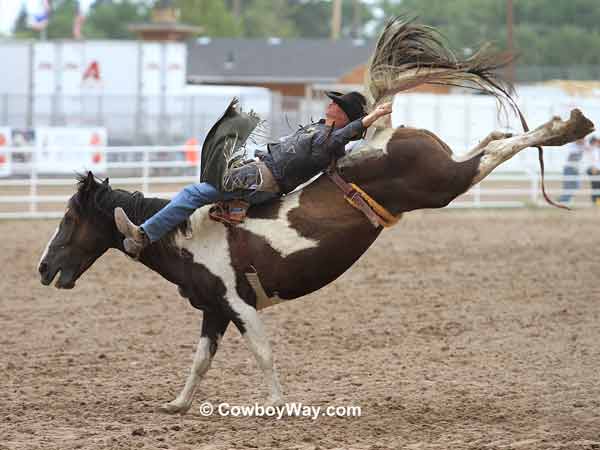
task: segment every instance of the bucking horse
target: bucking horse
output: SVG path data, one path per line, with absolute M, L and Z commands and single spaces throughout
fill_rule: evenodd
M 378 237 L 384 227 L 373 225 L 362 212 L 351 205 L 331 178 L 323 174 L 302 189 L 267 203 L 250 207 L 246 220 L 237 226 L 230 226 L 210 219 L 207 207 L 199 208 L 188 220 L 161 240 L 144 249 L 138 261 L 177 285 L 181 295 L 203 313 L 201 331 L 190 373 L 180 395 L 160 408 L 165 412 L 183 414 L 190 408 L 201 379 L 208 369 L 228 325 L 232 323 L 243 336 L 261 368 L 270 392 L 269 404 L 280 404 L 283 399 L 270 345 L 258 312 L 261 308 L 304 296 L 332 282 L 352 266 Z M 409 127 L 391 128 L 380 125 L 367 135 L 363 143 L 337 162 L 337 172 L 345 180 L 358 186 L 390 216 L 399 219 L 403 213 L 423 208 L 441 208 L 485 178 L 499 165 L 527 147 L 557 147 L 581 138 L 593 131 L 593 124 L 576 108 L 565 121 L 555 117 L 534 130 L 515 135 L 493 132 L 463 156 L 457 157 L 443 141 L 429 131 Z M 496 73 L 503 63 L 483 50 L 467 60 L 457 60 L 433 29 L 402 18 L 390 20 L 379 39 L 369 65 L 366 89 L 371 107 L 389 99 L 396 93 L 424 83 L 438 83 L 478 88 L 516 107 L 508 90 L 500 82 Z M 78 178 L 77 190 L 68 202 L 66 211 L 38 266 L 42 284 L 49 285 L 58 276 L 56 288 L 71 289 L 82 274 L 110 248 L 123 251 L 123 237 L 116 228 L 113 217 L 114 209 L 120 206 L 135 223 L 140 224 L 167 204 L 168 200 L 144 197 L 141 193 L 112 188 L 108 179 L 99 181 L 90 171 Z

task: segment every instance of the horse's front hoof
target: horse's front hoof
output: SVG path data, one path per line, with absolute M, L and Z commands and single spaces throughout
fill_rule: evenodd
M 179 414 L 184 415 L 190 408 L 192 404 L 182 404 L 175 401 L 170 401 L 172 402 L 165 403 L 159 407 L 159 411 L 163 413 L 170 414 Z
M 265 402 L 265 406 L 267 407 L 271 406 L 274 407 L 283 406 L 285 403 L 283 399 L 283 397 L 279 397 L 273 398 L 275 397 L 271 397 Z

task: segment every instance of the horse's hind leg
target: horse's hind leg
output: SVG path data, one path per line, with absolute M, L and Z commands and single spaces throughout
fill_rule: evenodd
M 161 406 L 161 411 L 172 414 L 178 413 L 183 414 L 187 412 L 191 406 L 196 391 L 200 381 L 209 368 L 212 360 L 216 352 L 219 341 L 223 335 L 228 325 L 230 320 L 220 313 L 209 313 L 205 312 L 203 318 L 201 335 L 197 345 L 193 363 L 185 385 L 180 393 L 175 400 Z
M 523 134 L 505 139 L 495 140 L 491 142 L 483 148 L 476 176 L 473 178 L 472 185 L 481 181 L 499 165 L 512 157 L 525 148 L 539 146 L 560 146 L 584 137 L 594 130 L 593 123 L 583 116 L 578 109 L 572 111 L 570 117 L 567 121 L 563 121 L 559 118 L 555 118 L 534 130 Z
M 277 373 L 274 365 L 271 347 L 258 313 L 256 309 L 246 303 L 238 297 L 232 299 L 228 299 L 231 307 L 237 313 L 238 317 L 232 320 L 246 340 L 249 347 L 256 359 L 259 366 L 263 372 L 267 384 L 270 390 L 270 394 L 268 402 L 271 405 L 280 405 L 283 401 L 282 392 Z
M 472 149 L 466 153 L 455 159 L 458 162 L 464 161 L 470 159 L 475 156 L 481 153 L 483 148 L 490 144 L 492 142 L 497 140 L 509 138 L 514 135 L 511 133 L 507 133 L 499 131 L 493 131 L 480 142 Z

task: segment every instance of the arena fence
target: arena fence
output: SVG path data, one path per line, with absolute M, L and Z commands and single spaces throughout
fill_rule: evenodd
M 169 198 L 187 184 L 198 182 L 200 171 L 198 146 L 152 147 L 94 147 L 59 149 L 47 148 L 41 151 L 31 147 L 1 147 L 0 152 L 0 219 L 17 218 L 55 218 L 63 215 L 67 201 L 75 191 L 75 176 L 79 167 L 88 167 L 101 179 L 109 176 L 112 187 L 142 191 L 145 195 Z M 539 181 L 539 174 L 535 170 L 511 171 L 511 172 L 498 171 L 449 205 L 455 208 L 543 207 L 548 205 L 542 199 Z M 576 207 L 592 207 L 591 194 L 600 195 L 600 189 L 591 190 L 590 181 L 600 182 L 600 176 L 590 176 L 583 171 L 575 175 L 564 176 L 560 173 L 546 173 L 547 192 L 556 199 L 565 194 L 572 195 L 570 205 Z

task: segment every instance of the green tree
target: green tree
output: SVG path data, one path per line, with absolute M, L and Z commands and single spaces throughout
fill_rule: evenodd
M 361 0 L 354 0 L 352 1 L 343 1 L 342 6 L 342 35 L 348 37 L 354 37 L 359 38 L 365 36 L 365 24 L 375 19 L 373 14 L 374 10 L 371 6 L 365 3 Z M 356 11 L 358 14 L 358 29 L 354 31 L 354 21 Z M 358 11 L 354 10 L 358 7 Z
M 31 39 L 37 37 L 38 33 L 33 30 L 28 26 L 27 19 L 27 13 L 24 7 L 22 7 L 15 23 L 13 34 L 16 39 Z
M 96 2 L 90 10 L 83 28 L 83 34 L 86 38 L 97 39 L 132 39 L 136 36 L 127 29 L 129 24 L 144 22 L 148 20 L 149 16 L 149 9 L 147 5 L 134 2 L 130 0 L 125 0 L 118 3 L 107 1 Z
M 331 28 L 332 2 L 329 0 L 287 0 L 287 16 L 294 25 L 297 30 L 298 36 L 310 38 L 329 38 Z M 352 36 L 354 23 L 355 5 L 355 1 L 343 1 L 342 6 L 342 37 L 348 37 Z M 373 8 L 362 2 L 358 2 L 358 14 L 361 24 L 365 24 L 373 19 Z M 352 37 L 361 37 L 364 33 L 364 25 L 361 25 L 356 36 Z
M 242 10 L 242 19 L 244 36 L 251 37 L 269 37 L 273 36 L 280 37 L 292 37 L 297 35 L 297 30 L 287 14 L 288 8 L 288 2 L 285 0 L 253 0 Z
M 50 17 L 47 28 L 47 37 L 50 39 L 64 39 L 71 38 L 73 34 L 73 23 L 76 11 L 76 4 L 75 0 L 55 0 L 53 3 L 53 10 Z
M 514 0 L 514 44 L 520 56 L 518 62 L 523 65 L 538 64 L 536 65 L 600 64 L 600 52 L 591 50 L 600 48 L 600 3 L 596 0 L 572 0 L 566 1 L 544 0 Z M 500 48 L 506 48 L 506 2 L 497 0 L 405 0 L 400 1 L 382 0 L 378 4 L 383 10 L 386 17 L 402 13 L 419 16 L 419 21 L 438 27 L 449 40 L 455 49 L 471 49 L 487 41 L 492 41 Z
M 45 32 L 48 39 L 66 39 L 72 37 L 73 25 L 76 9 L 76 4 L 75 0 L 54 0 L 53 7 Z M 26 11 L 23 9 L 20 14 L 15 25 L 14 34 L 16 38 L 37 38 L 41 33 L 34 30 L 29 27 L 27 15 Z
M 566 2 L 546 0 L 521 0 L 514 2 L 515 16 L 518 23 L 533 23 L 538 25 L 549 32 L 552 32 L 552 27 L 570 24 L 589 31 L 598 31 L 600 28 L 600 4 L 595 0 L 570 0 Z
M 330 34 L 330 28 L 332 9 L 332 0 L 244 0 L 241 16 L 243 24 L 243 35 L 250 37 L 267 37 L 271 36 L 286 37 L 328 38 Z M 342 4 L 342 36 L 347 37 L 352 36 L 354 21 L 354 1 L 345 0 Z M 372 8 L 362 2 L 358 2 L 359 9 L 358 14 L 362 23 L 372 20 Z M 362 26 L 356 36 L 362 36 Z
M 238 36 L 242 34 L 242 25 L 240 21 L 232 15 L 222 0 L 175 0 L 175 4 L 180 10 L 180 20 L 185 23 L 200 26 L 204 28 L 204 34 L 217 37 L 226 36 Z
M 385 18 L 400 14 L 418 17 L 419 21 L 438 28 L 447 39 L 459 49 L 470 49 L 484 42 L 491 41 L 497 42 L 503 37 L 499 31 L 505 21 L 505 12 L 501 9 L 504 2 L 496 0 L 477 0 L 476 7 L 473 0 L 447 0 L 443 2 L 428 0 L 404 0 L 400 3 L 388 1 L 382 1 Z M 499 43 L 502 47 L 505 43 Z
M 73 19 L 75 12 L 75 0 L 55 0 L 53 3 L 53 9 L 46 30 L 46 34 L 49 39 L 68 38 L 72 36 Z M 14 36 L 17 38 L 37 38 L 39 33 L 29 27 L 26 9 L 22 9 L 14 28 Z
M 331 4 L 329 1 L 319 0 L 311 0 L 307 1 L 297 0 L 288 0 L 288 16 L 295 26 L 299 36 L 309 38 L 324 38 L 329 37 L 330 30 Z

